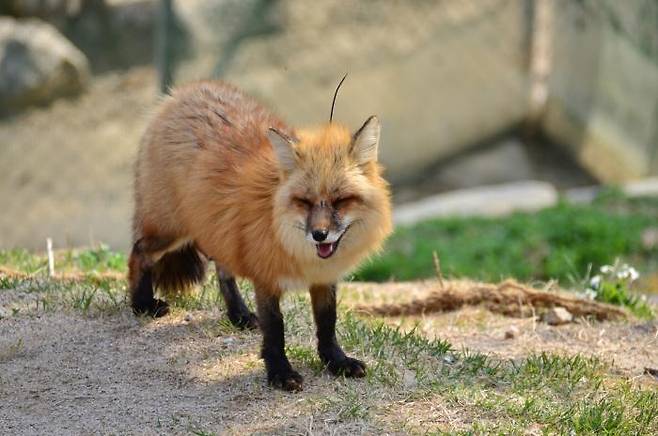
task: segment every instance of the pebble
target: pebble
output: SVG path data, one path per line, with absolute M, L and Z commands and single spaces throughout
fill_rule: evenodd
M 560 325 L 569 323 L 573 321 L 573 315 L 569 311 L 562 307 L 556 307 L 548 310 L 542 317 L 543 321 L 550 325 Z
M 520 332 L 517 326 L 511 326 L 510 328 L 505 331 L 504 336 L 505 339 L 512 339 L 516 338 L 519 334 Z

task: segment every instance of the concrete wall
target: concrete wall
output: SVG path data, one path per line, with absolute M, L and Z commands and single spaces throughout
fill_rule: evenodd
M 566 145 L 571 153 L 593 174 L 601 181 L 614 182 L 635 179 L 658 173 L 658 58 L 638 37 L 639 25 L 630 20 L 643 20 L 641 7 L 645 2 L 631 1 L 614 3 L 609 1 L 611 9 L 593 8 L 603 3 L 562 1 L 555 1 L 552 68 L 549 78 L 549 97 L 542 125 L 543 130 L 559 142 Z M 654 27 L 653 36 L 658 38 L 658 29 Z M 619 22 L 610 20 L 615 17 Z
M 211 34 L 200 29 L 198 56 L 194 63 L 182 69 L 179 79 L 193 78 L 211 67 L 200 68 L 204 55 L 222 64 L 222 77 L 235 83 L 266 101 L 291 123 L 297 126 L 327 122 L 334 87 L 345 72 L 350 73 L 338 98 L 335 118 L 357 129 L 370 114 L 379 114 L 383 124 L 383 144 L 380 155 L 388 170 L 389 178 L 396 181 L 417 177 L 422 168 L 520 122 L 526 113 L 527 98 L 525 1 L 495 0 L 431 2 L 402 2 L 389 0 L 356 2 L 288 0 L 275 3 L 268 16 L 254 20 L 267 30 L 235 43 L 239 45 L 233 53 L 225 39 L 215 45 L 230 50 L 213 51 Z M 198 15 L 199 8 L 187 8 L 180 2 L 179 13 L 189 28 L 204 29 L 204 18 L 223 14 L 207 11 L 203 18 Z M 236 21 L 244 20 L 248 15 L 241 8 Z M 227 28 L 240 28 L 232 21 Z

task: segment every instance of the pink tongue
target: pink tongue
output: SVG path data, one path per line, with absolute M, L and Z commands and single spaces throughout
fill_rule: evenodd
M 333 244 L 329 243 L 320 243 L 322 244 L 317 244 L 317 250 L 318 254 L 322 257 L 327 257 L 331 255 L 333 251 Z

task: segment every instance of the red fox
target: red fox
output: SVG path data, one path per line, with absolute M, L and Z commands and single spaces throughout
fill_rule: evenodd
M 390 193 L 377 158 L 381 124 L 373 115 L 352 135 L 345 126 L 332 122 L 314 129 L 293 130 L 254 100 L 231 85 L 218 81 L 205 81 L 176 88 L 162 103 L 143 138 L 137 158 L 135 185 L 134 243 L 129 262 L 129 289 L 133 312 L 158 317 L 168 313 L 168 303 L 154 297 L 154 287 L 162 294 L 185 291 L 203 279 L 208 260 L 215 262 L 221 291 L 231 323 L 242 328 L 261 328 L 263 335 L 262 355 L 270 384 L 288 390 L 302 390 L 302 378 L 291 366 L 284 352 L 284 327 L 279 301 L 285 290 L 302 287 L 309 287 L 317 333 L 319 356 L 332 373 L 353 377 L 365 376 L 364 362 L 346 356 L 336 340 L 336 283 L 369 254 L 378 248 L 391 231 Z M 258 316 L 248 310 L 240 294 L 235 279 L 236 275 L 253 281 Z

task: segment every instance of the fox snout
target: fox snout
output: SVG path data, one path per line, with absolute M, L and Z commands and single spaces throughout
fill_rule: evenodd
M 315 241 L 320 242 L 324 241 L 327 237 L 328 233 L 328 230 L 324 229 L 320 229 L 322 230 L 312 230 L 311 232 L 312 236 Z
M 327 202 L 321 201 L 310 208 L 307 220 L 306 231 L 307 229 L 307 239 L 315 244 L 318 256 L 323 259 L 327 259 L 333 255 L 337 249 L 344 230 L 339 218 L 337 211 Z
M 309 213 L 307 223 L 307 231 L 312 237 L 315 242 L 322 242 L 326 240 L 330 231 L 336 229 L 338 226 L 332 209 L 326 202 L 322 201 L 312 207 Z

